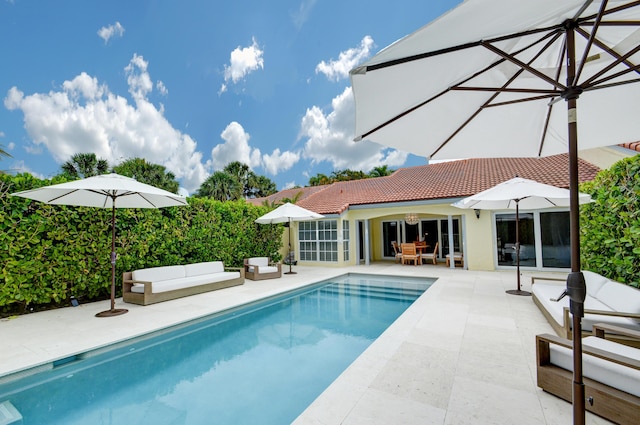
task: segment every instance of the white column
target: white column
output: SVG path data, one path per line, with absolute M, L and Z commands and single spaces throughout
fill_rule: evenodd
M 365 265 L 370 265 L 370 235 L 369 228 L 370 222 L 367 218 L 364 222 L 364 230 L 365 234 L 364 241 L 364 249 Z
M 449 246 L 450 264 L 450 268 L 455 269 L 454 252 L 453 219 L 452 215 L 448 215 L 448 236 Z

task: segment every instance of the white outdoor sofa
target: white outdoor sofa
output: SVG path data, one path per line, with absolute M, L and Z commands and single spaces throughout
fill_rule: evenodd
M 640 349 L 605 339 L 605 331 L 618 335 L 623 334 L 631 338 L 640 338 L 640 333 L 622 328 L 598 323 L 593 326 L 595 336 L 590 336 L 582 339 L 583 353 L 583 380 L 585 388 L 586 410 L 619 424 L 637 424 L 640 417 Z M 572 341 L 554 335 L 545 334 L 536 336 L 537 370 L 537 385 L 544 390 L 567 401 L 572 402 L 573 376 L 573 360 Z
M 281 263 L 272 263 L 268 257 L 252 257 L 244 260 L 244 271 L 246 279 L 255 280 L 259 280 L 277 278 L 281 277 Z
M 640 331 L 640 290 L 624 284 L 616 282 L 590 271 L 583 271 L 587 292 L 584 304 L 585 314 L 582 320 L 582 329 L 585 334 L 590 334 L 594 323 L 603 323 L 627 328 Z M 566 285 L 566 280 L 546 277 L 532 277 L 532 291 L 533 299 L 554 329 L 561 336 L 571 339 L 572 331 L 572 320 L 569 310 L 569 297 L 567 296 L 557 302 L 551 300 L 559 297 Z
M 221 261 L 212 261 L 192 264 L 157 267 L 136 270 L 132 272 L 124 272 L 123 277 L 123 300 L 128 303 L 147 305 L 155 303 L 243 284 L 245 279 L 243 268 L 225 268 Z

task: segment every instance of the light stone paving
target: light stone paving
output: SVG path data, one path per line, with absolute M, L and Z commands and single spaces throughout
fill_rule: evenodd
M 248 281 L 243 285 L 144 307 L 116 301 L 116 308 L 129 308 L 128 314 L 109 318 L 95 318 L 93 314 L 110 308 L 108 301 L 25 315 L 0 321 L 0 378 L 37 366 L 47 368 L 53 361 L 102 347 L 305 285 L 349 272 L 396 275 L 438 277 L 436 283 L 426 292 L 317 398 L 295 421 L 295 425 L 424 424 L 568 424 L 572 422 L 571 404 L 537 389 L 535 373 L 535 334 L 554 332 L 530 298 L 505 294 L 506 289 L 515 289 L 515 271 L 479 272 L 430 265 L 414 266 L 389 263 L 375 263 L 371 265 L 343 268 L 293 267 L 298 273 L 277 279 L 256 282 Z M 587 413 L 587 424 L 610 424 L 606 420 Z M 524 290 L 530 289 L 528 274 L 524 273 L 522 280 Z

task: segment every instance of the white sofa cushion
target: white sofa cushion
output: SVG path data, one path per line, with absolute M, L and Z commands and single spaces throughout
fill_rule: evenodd
M 532 287 L 532 291 L 538 301 L 542 304 L 543 308 L 547 311 L 558 324 L 563 325 L 564 321 L 563 317 L 564 311 L 564 307 L 569 307 L 569 297 L 567 296 L 558 302 L 551 301 L 551 298 L 557 298 L 563 290 L 564 286 L 555 284 L 535 283 Z M 632 319 L 624 317 L 608 316 L 602 315 L 586 314 L 582 321 L 582 330 L 588 332 L 592 330 L 593 324 L 600 323 L 605 323 L 638 329 L 638 323 Z M 589 295 L 585 298 L 584 308 L 590 310 L 613 311 L 613 309 L 596 298 Z
M 263 274 L 277 272 L 279 267 L 275 266 L 260 266 L 256 269 L 259 274 Z M 248 271 L 250 272 L 254 272 L 254 266 L 248 266 Z
M 248 265 L 252 265 L 261 267 L 262 269 L 263 265 L 265 267 L 269 265 L 269 258 L 267 257 L 254 257 L 248 259 Z
M 241 274 L 238 272 L 220 272 L 216 273 L 186 277 L 171 280 L 157 281 L 152 283 L 153 293 L 158 293 L 170 291 L 187 287 L 191 287 L 201 285 L 239 278 Z M 132 292 L 140 293 L 144 293 L 144 284 L 134 284 L 131 289 Z
M 605 304 L 615 311 L 629 313 L 640 313 L 640 291 L 630 286 L 612 281 L 609 281 L 601 287 L 596 296 L 598 300 Z
M 159 281 L 177 279 L 185 277 L 185 266 L 181 265 L 176 265 L 172 266 L 166 266 L 143 269 L 132 271 L 132 280 L 157 282 Z
M 185 275 L 186 277 L 223 272 L 224 272 L 224 265 L 222 261 L 214 261 L 210 262 L 204 262 L 192 264 L 185 265 Z
M 583 375 L 589 378 L 634 395 L 640 397 L 640 371 L 633 369 L 586 354 L 583 357 Z M 583 339 L 583 346 L 593 347 L 640 361 L 640 349 L 628 346 L 611 341 L 596 337 L 592 336 Z M 566 370 L 573 371 L 573 355 L 572 350 L 552 344 L 550 344 L 550 359 L 551 363 Z
M 598 292 L 605 283 L 609 282 L 609 279 L 596 273 L 589 271 L 584 270 L 583 273 L 587 290 L 587 294 L 596 297 Z

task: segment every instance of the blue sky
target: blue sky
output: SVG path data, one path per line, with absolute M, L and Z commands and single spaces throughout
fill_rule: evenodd
M 232 161 L 240 161 L 273 180 L 280 190 L 295 185 L 306 186 L 309 177 L 347 168 L 368 171 L 383 164 L 393 168 L 424 164 L 426 160 L 368 142 L 353 143 L 354 107 L 348 72 L 351 68 L 455 6 L 460 0 L 400 0 L 395 2 L 372 0 L 294 0 L 221 2 L 208 0 L 157 1 L 139 0 L 66 0 L 56 1 L 0 0 L 0 57 L 3 65 L 0 75 L 0 145 L 14 157 L 2 160 L 0 168 L 12 172 L 28 172 L 45 179 L 60 172 L 60 165 L 75 153 L 92 152 L 114 165 L 127 158 L 138 157 L 163 165 L 175 174 L 183 187 L 193 194 L 208 175 Z

